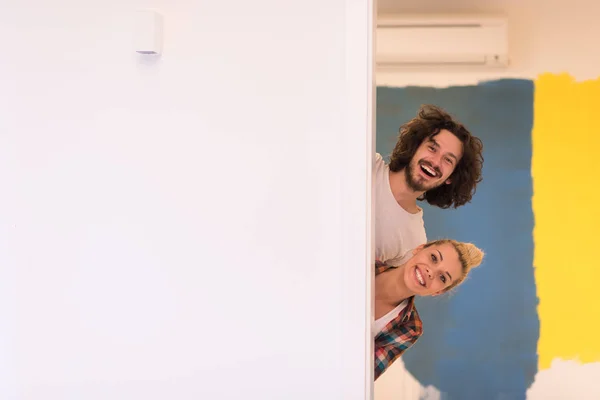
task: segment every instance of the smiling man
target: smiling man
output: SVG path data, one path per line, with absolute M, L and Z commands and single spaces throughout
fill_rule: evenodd
M 426 201 L 430 204 L 444 209 L 451 207 L 457 208 L 471 201 L 478 183 L 482 180 L 481 173 L 483 162 L 483 145 L 480 139 L 474 136 L 460 123 L 442 109 L 429 105 L 423 105 L 419 110 L 416 117 L 400 127 L 399 138 L 391 155 L 389 164 L 386 164 L 380 154 L 376 154 L 375 177 L 376 194 L 375 227 L 376 259 L 391 266 L 399 266 L 405 254 L 427 241 L 423 218 L 423 210 L 418 206 L 417 201 Z

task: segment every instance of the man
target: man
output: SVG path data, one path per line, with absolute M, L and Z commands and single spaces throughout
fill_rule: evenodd
M 375 175 L 376 195 L 375 226 L 376 260 L 391 266 L 401 265 L 403 256 L 427 241 L 423 218 L 423 211 L 416 202 L 420 199 L 440 208 L 459 207 L 471 201 L 478 183 L 482 180 L 481 173 L 483 162 L 483 143 L 445 111 L 435 106 L 425 105 L 420 108 L 416 117 L 400 127 L 399 138 L 391 155 L 389 164 L 385 163 L 380 154 L 376 154 Z

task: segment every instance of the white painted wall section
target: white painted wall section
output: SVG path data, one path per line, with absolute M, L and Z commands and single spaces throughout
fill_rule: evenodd
M 309 0 L 295 3 L 272 1 L 113 0 L 67 1 L 22 0 L 5 2 L 0 17 L 0 35 L 4 38 L 0 60 L 0 186 L 0 380 L 0 398 L 36 400 L 165 399 L 368 399 L 371 389 L 370 287 L 372 254 L 370 231 L 370 192 L 373 145 L 371 104 L 373 88 L 372 57 L 373 4 L 365 0 Z M 133 49 L 135 10 L 156 7 L 165 16 L 162 58 L 140 58 Z

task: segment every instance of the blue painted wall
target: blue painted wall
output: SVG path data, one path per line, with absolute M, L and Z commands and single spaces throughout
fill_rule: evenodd
M 486 251 L 486 260 L 455 293 L 434 298 L 418 299 L 417 306 L 424 322 L 424 335 L 403 357 L 409 371 L 424 385 L 433 385 L 443 393 L 443 399 L 464 400 L 525 399 L 525 394 L 537 371 L 537 342 L 539 335 L 539 321 L 536 308 L 537 302 L 533 270 L 533 228 L 531 162 L 532 148 L 531 141 L 534 83 L 528 80 L 501 80 L 470 86 L 440 89 L 419 87 L 395 88 L 378 87 L 377 92 L 377 151 L 387 160 L 396 141 L 399 125 L 415 116 L 420 105 L 425 103 L 436 104 L 454 115 L 484 142 L 484 179 L 471 203 L 458 209 L 441 210 L 423 203 L 426 228 L 429 240 L 445 237 L 472 242 Z

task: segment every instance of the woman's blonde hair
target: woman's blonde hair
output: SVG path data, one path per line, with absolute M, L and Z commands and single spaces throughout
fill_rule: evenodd
M 446 292 L 457 286 L 463 282 L 469 273 L 471 269 L 478 267 L 481 263 L 484 257 L 484 252 L 473 244 L 471 243 L 461 242 L 450 239 L 442 239 L 433 241 L 427 243 L 424 247 L 425 248 L 435 245 L 441 245 L 447 243 L 452 245 L 457 252 L 462 268 L 462 275 L 458 278 L 454 280 L 452 285 L 443 290 Z

